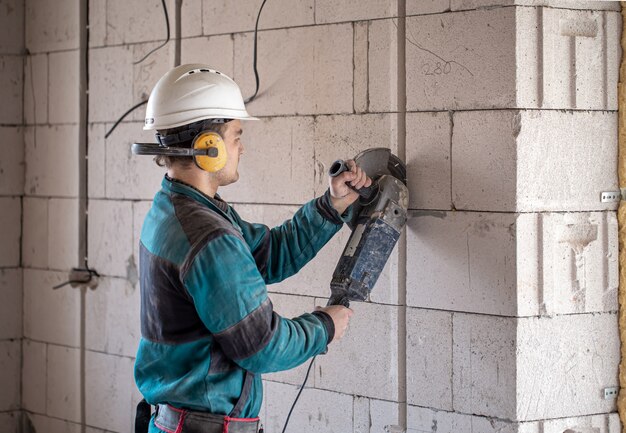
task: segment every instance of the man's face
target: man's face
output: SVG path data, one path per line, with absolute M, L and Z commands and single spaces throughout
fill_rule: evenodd
M 239 159 L 244 152 L 244 148 L 241 137 L 243 132 L 240 120 L 232 120 L 226 124 L 222 137 L 224 141 L 228 157 L 226 164 L 223 169 L 216 173 L 219 181 L 219 186 L 225 186 L 237 181 L 239 177 L 238 169 Z

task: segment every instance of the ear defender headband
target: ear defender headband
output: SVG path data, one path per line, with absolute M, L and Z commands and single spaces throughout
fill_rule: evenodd
M 171 134 L 163 136 L 157 132 L 156 136 L 158 143 L 133 143 L 132 148 L 132 153 L 138 155 L 156 155 L 179 156 L 189 156 L 193 157 L 195 163 L 199 168 L 211 173 L 219 171 L 226 165 L 227 159 L 227 153 L 224 141 L 220 134 L 214 131 L 208 130 L 199 131 L 192 129 L 175 134 Z M 177 144 L 188 142 L 193 139 L 191 147 L 176 147 Z

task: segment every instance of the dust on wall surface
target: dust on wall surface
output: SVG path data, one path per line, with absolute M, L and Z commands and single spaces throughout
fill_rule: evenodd
M 617 189 L 617 74 L 621 23 L 618 3 L 511 0 L 382 1 L 268 0 L 260 21 L 259 48 L 260 95 L 247 108 L 263 121 L 246 124 L 241 180 L 221 193 L 246 218 L 272 225 L 284 221 L 300 205 L 325 191 L 328 164 L 372 146 L 388 147 L 407 161 L 412 210 L 405 238 L 392 257 L 368 304 L 357 304 L 348 336 L 316 361 L 309 384 L 291 419 L 290 429 L 306 432 L 467 432 L 618 432 L 615 400 L 604 400 L 603 389 L 617 385 L 619 346 L 617 327 L 617 227 L 614 204 L 600 203 L 599 192 Z M 130 143 L 154 139 L 142 131 L 143 111 L 138 109 L 105 140 L 104 135 L 121 114 L 144 97 L 174 62 L 173 42 L 138 64 L 132 64 L 166 38 L 161 1 L 89 1 L 89 260 L 103 276 L 100 286 L 87 294 L 86 422 L 94 432 L 129 432 L 135 404 L 140 398 L 132 380 L 132 365 L 139 336 L 137 264 L 138 232 L 163 173 L 150 159 L 130 156 Z M 26 45 L 30 52 L 25 69 L 26 161 L 23 252 L 24 276 L 24 353 L 22 406 L 39 429 L 77 430 L 80 413 L 78 363 L 78 295 L 71 289 L 49 290 L 65 277 L 78 242 L 74 224 L 78 177 L 76 129 L 78 124 L 76 75 L 78 61 L 76 0 L 26 2 Z M 252 66 L 253 27 L 261 0 L 241 2 L 185 0 L 182 11 L 182 62 L 204 62 L 234 78 L 247 96 L 255 90 Z M 330 277 L 348 234 L 345 228 L 298 276 L 268 288 L 277 311 L 290 318 L 325 302 Z M 305 373 L 302 368 L 266 376 L 263 416 L 267 431 L 279 431 Z

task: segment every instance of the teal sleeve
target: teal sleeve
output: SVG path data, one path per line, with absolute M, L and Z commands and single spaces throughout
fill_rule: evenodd
M 305 265 L 314 258 L 317 252 L 341 229 L 343 222 L 350 218 L 350 210 L 344 215 L 339 216 L 330 205 L 328 193 L 309 202 L 299 209 L 292 218 L 281 225 L 271 229 L 261 224 L 253 224 L 243 221 L 235 212 L 235 217 L 242 230 L 243 238 L 249 246 L 262 276 L 267 284 L 279 282 L 295 274 Z
M 325 350 L 330 331 L 320 318 L 308 313 L 290 320 L 282 317 L 273 311 L 273 306 L 267 295 L 265 283 L 258 270 L 255 260 L 244 240 L 233 234 L 222 234 L 208 242 L 191 263 L 183 278 L 186 287 L 194 302 L 200 318 L 227 356 L 243 368 L 255 373 L 263 373 L 290 369 Z

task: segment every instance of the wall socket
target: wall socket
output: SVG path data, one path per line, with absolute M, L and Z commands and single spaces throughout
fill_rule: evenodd
M 613 399 L 617 398 L 619 390 L 619 387 L 606 387 L 608 388 L 604 388 L 603 393 L 604 391 L 604 399 Z

